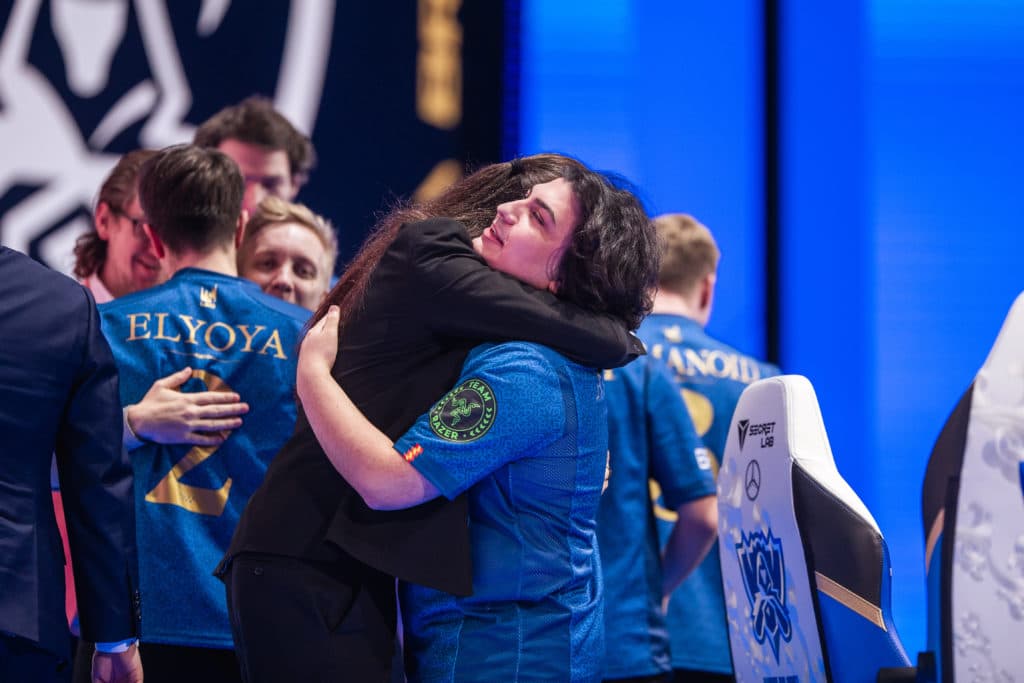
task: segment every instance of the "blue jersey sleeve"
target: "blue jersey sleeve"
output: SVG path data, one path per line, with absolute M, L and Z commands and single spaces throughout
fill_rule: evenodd
M 667 369 L 660 364 L 648 362 L 646 369 L 647 373 L 646 392 L 647 419 L 650 427 L 652 476 L 658 481 L 667 507 L 674 510 L 684 503 L 715 493 L 715 483 L 704 445 L 697 433 L 679 388 Z
M 395 443 L 394 448 L 448 498 L 453 498 L 500 467 L 538 452 L 563 434 L 565 421 L 561 384 L 556 371 L 537 346 L 525 343 L 478 346 L 468 357 L 456 386 L 434 405 L 428 413 L 420 417 L 414 426 Z

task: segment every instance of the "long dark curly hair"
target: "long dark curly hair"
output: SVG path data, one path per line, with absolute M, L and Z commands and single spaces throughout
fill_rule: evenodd
M 581 212 L 580 223 L 574 231 L 569 245 L 563 254 L 557 272 L 557 295 L 585 309 L 610 315 L 622 320 L 630 330 L 636 329 L 652 308 L 660 257 L 660 251 L 656 229 L 638 198 L 629 190 L 616 187 L 604 175 L 581 166 L 569 166 L 562 176 L 571 184 Z
M 657 275 L 658 252 L 655 232 L 640 202 L 628 191 L 615 188 L 604 175 L 589 169 L 577 160 L 558 154 L 538 154 L 484 167 L 456 182 L 436 198 L 417 203 L 402 202 L 380 220 L 355 257 L 309 321 L 311 326 L 324 316 L 332 304 L 341 308 L 340 328 L 344 328 L 362 304 L 371 275 L 403 224 L 428 218 L 448 217 L 463 223 L 471 237 L 477 237 L 493 221 L 498 205 L 525 197 L 534 185 L 564 178 L 571 184 L 579 205 L 580 221 L 557 267 L 558 296 L 589 310 L 618 317 L 631 329 L 635 329 L 652 306 L 651 292 Z

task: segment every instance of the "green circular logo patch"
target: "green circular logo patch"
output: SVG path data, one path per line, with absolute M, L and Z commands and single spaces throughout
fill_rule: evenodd
M 431 429 L 439 437 L 448 441 L 461 443 L 475 441 L 488 432 L 494 422 L 497 407 L 493 392 L 486 382 L 474 378 L 466 381 L 451 391 L 433 407 L 429 415 Z

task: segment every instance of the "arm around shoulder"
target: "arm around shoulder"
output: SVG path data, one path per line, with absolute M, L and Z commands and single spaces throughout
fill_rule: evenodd
M 407 508 L 437 497 L 440 492 L 410 464 L 395 451 L 391 440 L 366 419 L 330 374 L 337 353 L 339 310 L 333 305 L 325 317 L 310 329 L 300 347 L 296 386 L 306 416 L 324 452 L 339 474 L 356 489 L 369 507 L 382 510 Z
M 424 316 L 423 322 L 440 333 L 480 341 L 528 341 L 551 347 L 582 364 L 593 367 L 618 367 L 645 353 L 641 342 L 628 331 L 624 323 L 609 316 L 590 312 L 489 267 L 474 250 L 464 227 L 449 219 L 437 219 L 407 226 L 404 238 L 419 295 L 424 303 L 417 308 Z

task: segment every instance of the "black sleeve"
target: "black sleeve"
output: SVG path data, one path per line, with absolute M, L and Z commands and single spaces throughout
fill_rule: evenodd
M 110 348 L 100 329 L 98 312 L 91 296 L 84 288 L 78 288 L 84 298 L 75 319 L 66 323 L 80 325 L 80 363 L 59 430 L 55 448 L 72 556 L 83 637 L 89 641 L 112 642 L 138 635 L 139 600 L 132 467 L 122 446 L 122 426 L 117 369 Z
M 528 341 L 546 345 L 584 365 L 609 368 L 622 366 L 644 353 L 642 343 L 618 320 L 606 315 L 589 312 L 548 292 L 536 289 L 510 276 L 491 269 L 474 250 L 465 228 L 457 221 L 442 218 L 422 221 L 404 226 L 396 242 L 397 247 L 406 249 L 422 305 L 423 323 L 440 334 L 484 341 Z

